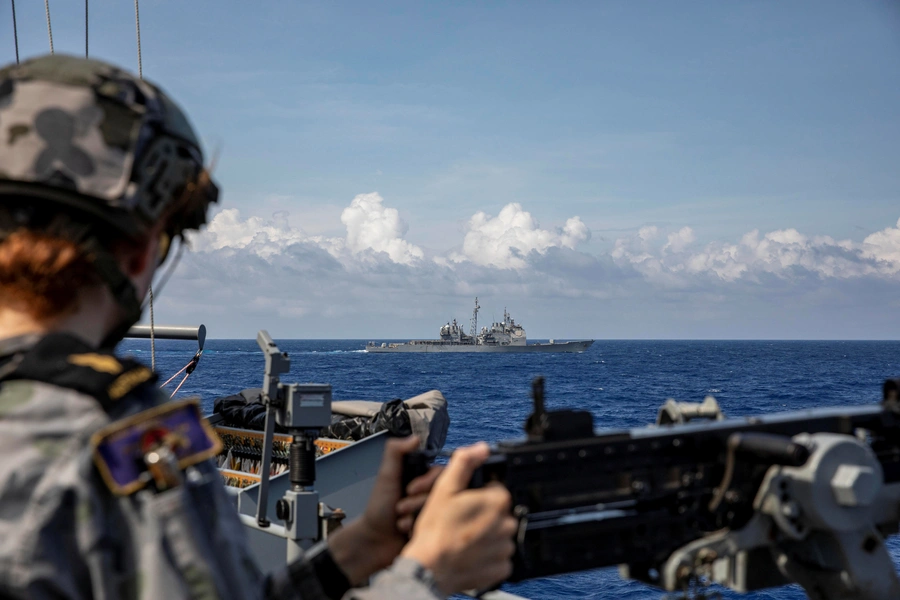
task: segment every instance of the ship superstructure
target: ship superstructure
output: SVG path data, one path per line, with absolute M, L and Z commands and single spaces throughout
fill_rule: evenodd
M 366 347 L 367 352 L 546 352 L 582 352 L 592 345 L 593 340 L 558 342 L 552 339 L 547 343 L 538 343 L 528 344 L 525 330 L 521 324 L 517 323 L 505 308 L 502 321 L 492 323 L 490 327 L 482 327 L 481 331 L 477 332 L 478 313 L 481 308 L 476 297 L 468 335 L 460 323 L 455 319 L 440 327 L 438 340 L 413 340 L 403 343 L 383 343 L 369 342 Z

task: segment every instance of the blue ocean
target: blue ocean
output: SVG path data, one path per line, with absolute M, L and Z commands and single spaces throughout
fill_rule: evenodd
M 600 340 L 583 354 L 366 354 L 363 340 L 276 340 L 280 349 L 291 354 L 291 372 L 282 381 L 331 383 L 336 400 L 362 399 L 383 401 L 411 396 L 436 388 L 448 399 L 451 418 L 447 449 L 481 440 L 493 441 L 521 437 L 523 423 L 531 409 L 530 382 L 535 375 L 545 375 L 547 408 L 576 407 L 592 411 L 597 428 L 628 428 L 654 423 L 659 406 L 669 397 L 682 401 L 700 401 L 713 394 L 728 417 L 824 406 L 878 403 L 884 378 L 900 376 L 900 342 L 840 341 L 638 341 Z M 210 412 L 215 398 L 262 385 L 264 360 L 254 340 L 209 340 L 197 370 L 187 379 L 177 396 L 200 395 L 206 413 Z M 621 580 L 613 568 L 503 586 L 507 591 L 532 598 L 586 598 L 618 600 L 659 599 L 664 593 L 639 583 Z M 165 379 L 185 365 L 196 350 L 195 342 L 156 341 L 156 366 Z M 744 595 L 723 591 L 724 598 L 792 600 L 806 598 L 798 588 L 788 587 Z M 150 342 L 145 340 L 127 340 L 122 349 L 150 364 Z M 897 564 L 900 557 L 900 542 L 895 537 L 890 544 Z

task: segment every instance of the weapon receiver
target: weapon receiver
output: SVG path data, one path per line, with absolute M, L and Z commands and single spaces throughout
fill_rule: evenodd
M 808 410 L 726 420 L 711 397 L 702 404 L 666 402 L 655 426 L 628 430 L 594 432 L 591 414 L 584 411 L 545 411 L 543 377 L 533 383 L 534 410 L 525 425 L 527 440 L 499 442 L 472 480 L 472 488 L 494 480 L 508 487 L 519 525 L 511 581 L 617 565 L 623 577 L 640 580 L 672 592 L 715 582 L 741 592 L 798 582 L 812 599 L 833 600 L 900 598 L 900 583 L 883 540 L 900 525 L 900 405 L 897 381 L 885 382 L 883 404 Z M 407 456 L 404 468 L 405 483 L 425 472 L 434 456 L 420 452 Z

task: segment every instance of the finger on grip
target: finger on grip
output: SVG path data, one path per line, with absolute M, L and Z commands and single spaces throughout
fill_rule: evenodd
M 475 445 L 459 449 L 453 453 L 447 466 L 438 478 L 431 493 L 442 496 L 452 495 L 468 488 L 473 475 L 476 469 L 483 464 L 490 454 L 489 446 L 482 441 Z

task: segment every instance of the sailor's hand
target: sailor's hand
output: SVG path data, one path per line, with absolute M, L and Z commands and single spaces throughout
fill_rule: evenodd
M 404 439 L 389 439 L 386 444 L 382 461 L 369 501 L 362 516 L 330 536 L 327 542 L 335 561 L 343 570 L 353 586 L 362 584 L 373 574 L 391 564 L 407 542 L 413 512 L 421 508 L 438 472 L 432 471 L 410 482 L 407 490 L 409 494 L 402 506 L 406 512 L 398 512 L 402 483 L 402 460 L 404 455 L 417 449 L 420 443 L 418 437 L 412 436 Z M 405 532 L 401 527 L 401 522 L 406 528 Z
M 397 522 L 397 529 L 408 536 L 412 531 L 415 518 L 424 505 L 437 479 L 445 467 L 434 465 L 427 473 L 412 480 L 407 487 L 406 496 L 400 499 L 396 506 Z
M 441 591 L 448 595 L 466 590 L 489 588 L 507 578 L 512 572 L 512 558 L 515 548 L 513 538 L 517 528 L 517 521 L 511 514 L 511 495 L 501 484 L 492 483 L 480 489 L 467 489 L 473 473 L 489 456 L 489 447 L 482 443 L 455 451 L 447 467 L 438 478 L 414 526 L 412 539 L 402 552 L 403 556 L 416 560 L 432 572 Z

